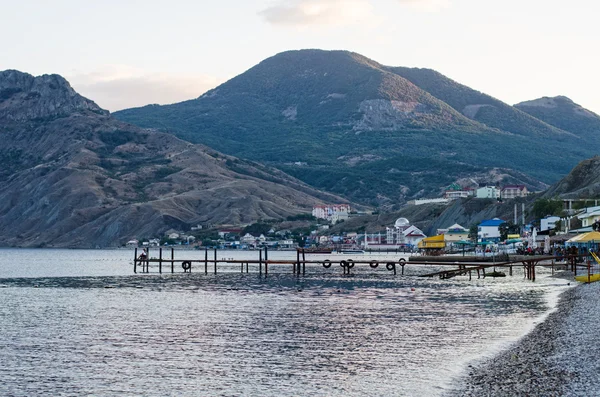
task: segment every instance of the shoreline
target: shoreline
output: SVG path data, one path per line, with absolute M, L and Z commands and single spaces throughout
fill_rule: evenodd
M 507 349 L 490 358 L 469 365 L 463 375 L 456 379 L 443 396 L 447 397 L 474 396 L 579 396 L 600 395 L 600 387 L 594 381 L 598 372 L 596 361 L 600 354 L 600 319 L 600 283 L 578 285 L 560 294 L 556 307 L 528 333 Z M 571 278 L 570 272 L 565 272 L 560 278 Z

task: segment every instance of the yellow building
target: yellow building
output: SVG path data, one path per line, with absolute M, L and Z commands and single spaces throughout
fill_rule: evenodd
M 418 243 L 418 248 L 421 249 L 442 249 L 446 247 L 446 244 L 444 239 L 444 235 L 438 235 L 434 236 L 425 238 Z

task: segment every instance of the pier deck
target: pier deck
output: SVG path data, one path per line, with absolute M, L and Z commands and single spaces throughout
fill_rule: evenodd
M 509 269 L 509 275 L 513 276 L 513 267 L 523 267 L 523 276 L 535 282 L 536 272 L 536 267 L 551 267 L 553 272 L 557 266 L 568 266 L 576 275 L 578 269 L 590 269 L 590 262 L 582 262 L 583 256 L 573 256 L 560 258 L 552 256 L 519 256 L 511 258 L 504 256 L 502 261 L 494 262 L 473 260 L 469 261 L 463 257 L 456 257 L 457 261 L 452 261 L 450 257 L 436 258 L 428 257 L 421 260 L 417 257 L 403 258 L 396 260 L 387 259 L 380 261 L 370 258 L 343 258 L 327 257 L 327 259 L 306 259 L 307 253 L 301 249 L 297 251 L 296 260 L 286 259 L 269 260 L 268 256 L 269 252 L 267 248 L 258 250 L 258 258 L 254 260 L 226 258 L 218 259 L 218 249 L 198 251 L 200 257 L 175 259 L 175 249 L 165 250 L 158 248 L 158 258 L 150 256 L 149 249 L 146 258 L 139 259 L 137 248 L 134 253 L 134 273 L 150 273 L 151 268 L 159 273 L 167 272 L 174 273 L 181 268 L 184 273 L 198 272 L 218 274 L 218 264 L 239 265 L 240 273 L 250 273 L 250 264 L 254 268 L 258 267 L 258 274 L 268 275 L 270 265 L 282 265 L 290 267 L 294 275 L 306 275 L 306 264 L 319 265 L 327 269 L 335 265 L 340 266 L 344 274 L 350 274 L 353 268 L 358 265 L 366 265 L 373 269 L 383 266 L 396 276 L 400 267 L 400 274 L 405 275 L 405 266 L 432 266 L 441 267 L 446 269 L 418 275 L 422 277 L 438 277 L 442 279 L 447 279 L 462 275 L 468 275 L 471 281 L 473 273 L 477 273 L 477 278 L 486 277 L 486 270 L 500 268 Z M 557 264 L 558 259 L 566 259 L 565 263 Z M 168 258 L 162 254 L 171 252 Z

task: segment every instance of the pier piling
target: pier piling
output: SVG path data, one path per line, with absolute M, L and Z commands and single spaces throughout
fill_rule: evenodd
M 302 267 L 303 275 L 305 275 L 306 271 L 306 264 L 305 251 L 303 248 L 302 253 L 302 258 L 303 262 L 302 263 Z
M 159 273 L 163 274 L 162 273 L 162 248 L 159 248 Z

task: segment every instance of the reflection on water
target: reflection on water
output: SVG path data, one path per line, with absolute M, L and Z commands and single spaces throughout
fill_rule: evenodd
M 350 277 L 341 276 L 341 269 L 309 267 L 307 277 L 294 277 L 289 270 L 273 268 L 268 278 L 231 272 L 218 274 L 131 275 L 130 251 L 2 250 L 0 261 L 0 361 L 0 395 L 96 395 L 195 396 L 199 395 L 250 396 L 345 396 L 438 395 L 467 362 L 499 344 L 516 339 L 528 325 L 531 319 L 546 310 L 545 293 L 558 287 L 548 282 L 533 285 L 520 277 L 467 281 L 466 277 L 444 281 L 391 275 L 385 269 L 374 271 L 367 268 Z

